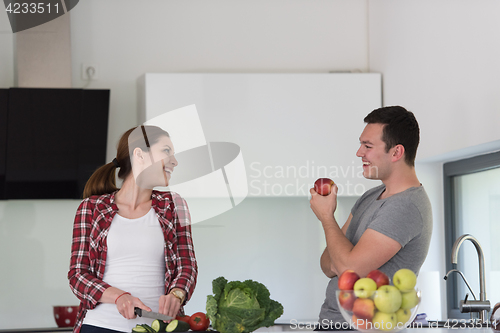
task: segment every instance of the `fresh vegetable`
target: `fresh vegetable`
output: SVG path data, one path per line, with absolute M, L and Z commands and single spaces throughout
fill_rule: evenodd
M 206 308 L 208 316 L 214 329 L 222 333 L 246 333 L 251 332 L 261 327 L 268 327 L 273 325 L 275 320 L 283 314 L 283 306 L 278 302 L 271 299 L 269 290 L 261 283 L 251 280 L 247 280 L 243 282 L 237 281 L 228 282 L 223 276 L 215 279 L 212 283 L 214 295 L 208 295 Z
M 189 321 L 191 317 L 186 315 L 177 315 L 175 318 L 175 319 L 186 322 L 187 323 L 189 323 Z
M 159 320 L 157 319 L 152 322 L 151 327 L 155 332 L 165 332 L 167 325 L 163 320 Z
M 156 331 L 150 326 L 146 324 L 142 324 L 141 326 L 142 326 L 150 333 L 156 333 Z
M 133 331 L 131 332 L 148 333 L 156 333 L 156 332 L 153 328 L 146 324 L 139 325 L 139 324 L 131 330 Z
M 176 319 L 174 319 L 168 324 L 166 328 L 166 332 L 186 332 L 190 329 L 190 325 L 187 323 L 183 321 L 180 321 Z
M 135 326 L 137 327 L 132 328 L 132 332 L 145 333 L 149 332 L 147 330 L 147 329 L 138 324 L 138 325 Z
M 189 323 L 191 330 L 196 331 L 205 331 L 209 328 L 210 322 L 205 313 L 201 312 L 198 312 L 193 314 L 190 318 Z

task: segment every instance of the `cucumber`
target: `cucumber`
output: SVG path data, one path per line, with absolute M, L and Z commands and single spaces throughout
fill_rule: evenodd
M 160 320 L 156 319 L 158 320 L 154 320 L 151 325 L 152 329 L 156 332 L 164 332 L 166 331 L 167 323 L 163 322 L 165 321 Z
M 166 328 L 166 332 L 186 332 L 190 329 L 190 325 L 187 323 L 183 321 L 180 321 L 176 319 L 174 319 L 168 324 Z
M 147 329 L 138 324 L 137 326 L 132 329 L 132 332 L 143 333 L 148 333 Z
M 153 328 L 146 324 L 142 324 L 141 326 L 145 329 L 146 329 L 146 332 L 151 333 L 156 333 L 156 332 Z

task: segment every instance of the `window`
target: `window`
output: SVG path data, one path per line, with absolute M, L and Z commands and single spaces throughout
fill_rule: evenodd
M 458 237 L 464 234 L 470 234 L 478 240 L 483 250 L 485 263 L 486 297 L 491 302 L 500 299 L 500 249 L 500 243 L 498 239 L 500 235 L 500 152 L 470 158 L 444 164 L 445 221 L 446 253 L 446 259 L 447 271 L 453 268 L 451 264 L 451 251 L 453 244 Z M 464 274 L 478 300 L 480 295 L 478 254 L 471 242 L 465 241 L 459 251 L 457 268 Z M 470 314 L 462 314 L 459 310 L 460 301 L 469 293 L 469 299 L 474 299 L 460 275 L 454 274 L 449 277 L 447 284 L 448 318 L 470 318 Z

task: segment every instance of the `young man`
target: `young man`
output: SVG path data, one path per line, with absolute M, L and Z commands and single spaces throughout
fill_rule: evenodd
M 322 224 L 325 234 L 327 246 L 320 259 L 321 267 L 326 276 L 331 278 L 326 291 L 326 298 L 319 315 L 321 329 L 325 329 L 344 320 L 339 311 L 335 292 L 338 288 L 338 276 L 348 269 L 353 270 L 362 277 L 374 269 L 380 269 L 392 279 L 393 274 L 401 268 L 409 268 L 417 274 L 427 255 L 432 231 L 432 214 L 429 200 L 415 173 L 414 162 L 419 141 L 419 127 L 413 113 L 400 106 L 392 106 L 373 110 L 364 120 L 367 124 L 360 137 L 360 146 L 356 155 L 361 158 L 363 165 L 363 176 L 368 179 L 381 180 L 383 184 L 367 191 L 355 204 L 347 221 L 341 229 L 338 225 L 333 214 L 337 206 L 336 187 L 329 196 L 322 196 L 312 189 L 311 208 Z

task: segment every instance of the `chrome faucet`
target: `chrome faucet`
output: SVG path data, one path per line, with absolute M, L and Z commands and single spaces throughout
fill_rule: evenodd
M 481 246 L 476 238 L 469 234 L 464 234 L 456 240 L 452 248 L 451 259 L 452 264 L 456 266 L 458 262 L 458 253 L 461 246 L 464 241 L 469 240 L 473 243 L 478 253 L 480 286 L 480 300 L 468 301 L 467 298 L 463 301 L 461 301 L 460 310 L 462 313 L 467 312 L 480 312 L 480 319 L 482 323 L 486 323 L 488 320 L 488 313 L 491 309 L 490 302 L 486 299 L 484 263 L 484 255 Z M 452 271 L 458 271 L 463 278 L 472 293 L 472 290 L 465 279 L 465 278 L 461 272 L 455 269 L 451 269 L 446 275 L 445 280 Z M 475 299 L 474 292 L 473 295 Z
M 455 272 L 459 274 L 462 278 L 470 291 L 472 294 L 474 298 L 474 300 L 477 300 L 476 296 L 473 291 L 469 284 L 464 275 L 460 270 L 456 269 L 450 269 L 452 270 L 448 271 L 444 278 L 444 280 L 447 280 L 448 276 L 452 273 Z

